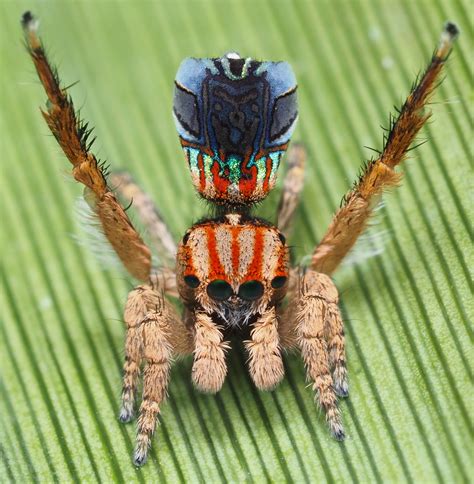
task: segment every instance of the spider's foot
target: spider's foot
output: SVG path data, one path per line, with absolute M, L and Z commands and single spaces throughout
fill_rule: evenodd
M 334 372 L 333 377 L 334 384 L 333 385 L 334 390 L 337 396 L 342 397 L 348 397 L 349 393 L 349 388 L 347 376 L 347 371 L 345 367 L 337 367 Z
M 148 439 L 145 439 L 138 437 L 134 453 L 133 459 L 135 466 L 141 467 L 147 462 L 149 444 Z
M 345 440 L 345 432 L 342 423 L 339 421 L 329 421 L 328 424 L 332 435 L 334 439 L 338 441 L 342 441 Z
M 123 402 L 122 406 L 119 413 L 119 421 L 123 423 L 128 423 L 134 419 L 135 415 L 134 407 L 134 403 L 132 402 Z
M 345 434 L 342 422 L 342 418 L 339 410 L 335 401 L 335 396 L 334 398 L 334 405 L 327 407 L 323 407 L 325 411 L 326 417 L 326 421 L 330 431 L 333 438 L 339 441 L 343 441 L 345 438 Z
M 22 16 L 21 21 L 21 23 L 23 27 L 26 31 L 36 31 L 39 23 L 37 19 L 30 11 L 26 11 Z

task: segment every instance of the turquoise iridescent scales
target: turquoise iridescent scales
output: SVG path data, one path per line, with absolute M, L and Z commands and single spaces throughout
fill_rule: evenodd
M 260 62 L 231 53 L 220 58 L 210 59 L 187 58 L 181 64 L 176 76 L 173 113 L 183 149 L 189 165 L 194 186 L 203 197 L 218 204 L 233 205 L 244 205 L 262 200 L 274 186 L 281 158 L 286 150 L 297 120 L 296 80 L 290 65 L 285 62 Z

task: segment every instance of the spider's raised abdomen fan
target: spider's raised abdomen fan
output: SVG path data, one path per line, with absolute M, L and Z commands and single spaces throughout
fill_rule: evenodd
M 259 62 L 249 58 L 244 59 L 233 53 L 217 59 L 203 59 L 187 58 L 182 62 L 175 79 L 174 114 L 177 129 L 184 152 L 189 165 L 194 186 L 203 197 L 216 203 L 238 205 L 262 200 L 274 186 L 281 158 L 286 149 L 297 120 L 296 80 L 290 65 L 285 62 Z

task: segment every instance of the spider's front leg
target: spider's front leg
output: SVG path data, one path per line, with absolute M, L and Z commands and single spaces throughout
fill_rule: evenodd
M 359 179 L 345 196 L 341 207 L 335 214 L 325 235 L 313 253 L 311 264 L 312 269 L 331 275 L 354 245 L 358 238 L 367 226 L 374 209 L 383 192 L 399 184 L 402 176 L 394 170 L 406 157 L 414 140 L 422 127 L 430 117 L 431 113 L 425 110 L 430 98 L 440 81 L 444 66 L 447 60 L 454 41 L 460 32 L 455 23 L 447 22 L 442 33 L 439 45 L 425 71 L 413 88 L 391 125 L 383 149 L 378 158 L 367 163 Z
M 348 396 L 348 390 L 343 323 L 338 306 L 338 292 L 333 282 L 327 275 L 308 269 L 303 275 L 294 274 L 298 279 L 290 296 L 291 300 L 281 319 L 285 322 L 282 331 L 282 342 L 288 347 L 295 345 L 300 349 L 307 371 L 308 378 L 313 382 L 313 387 L 317 394 L 317 398 L 326 415 L 326 418 L 332 434 L 337 440 L 342 440 L 345 436 L 340 413 L 337 404 L 337 396 Z
M 24 30 L 26 45 L 48 99 L 42 114 L 50 129 L 64 153 L 72 165 L 72 173 L 76 181 L 84 185 L 84 197 L 99 221 L 104 234 L 129 273 L 139 281 L 148 281 L 151 269 L 151 252 L 133 226 L 125 211 L 116 198 L 115 194 L 111 191 L 106 178 L 107 170 L 90 150 L 95 138 L 92 135 L 92 130 L 86 122 L 80 118 L 78 111 L 76 112 L 72 101 L 65 88 L 61 86 L 57 71 L 50 63 L 37 33 L 38 21 L 29 11 L 22 16 L 22 25 Z
M 122 405 L 119 417 L 122 422 L 129 422 L 133 417 L 141 362 L 145 362 L 143 378 L 143 390 L 142 401 L 140 405 L 134 461 L 137 466 L 145 463 L 149 446 L 155 429 L 157 416 L 162 402 L 166 397 L 172 354 L 188 354 L 192 352 L 193 344 L 191 333 L 176 313 L 171 303 L 165 299 L 162 289 L 159 285 L 151 283 L 146 285 L 139 286 L 130 292 L 125 309 L 125 320 L 127 328 L 122 398 Z

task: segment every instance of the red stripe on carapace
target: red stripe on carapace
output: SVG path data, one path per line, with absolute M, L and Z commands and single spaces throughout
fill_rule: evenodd
M 204 227 L 206 234 L 208 250 L 209 264 L 210 268 L 208 276 L 210 280 L 218 279 L 222 279 L 227 280 L 225 275 L 225 271 L 220 261 L 217 247 L 215 230 L 214 226 L 208 225 Z
M 262 265 L 263 261 L 264 239 L 264 235 L 267 230 L 267 227 L 254 227 L 254 240 L 253 257 L 248 271 L 244 279 L 247 280 L 262 280 Z
M 185 267 L 184 274 L 184 276 L 191 275 L 196 275 L 196 272 L 193 261 L 192 252 L 191 248 L 189 246 L 183 245 L 180 251 L 180 254 L 182 258 L 181 263 L 182 266 Z
M 277 266 L 275 270 L 275 272 L 274 277 L 281 276 L 288 276 L 288 248 L 282 245 L 280 249 Z

